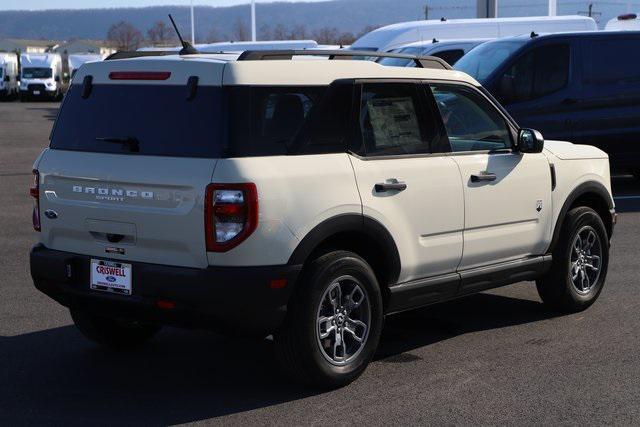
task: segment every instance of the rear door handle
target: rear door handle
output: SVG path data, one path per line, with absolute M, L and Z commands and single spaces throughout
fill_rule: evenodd
M 402 182 L 395 180 L 389 180 L 389 182 L 375 184 L 375 191 L 379 193 L 389 191 L 398 191 L 398 192 L 406 190 L 407 186 L 406 182 Z
M 471 175 L 471 181 L 475 183 L 476 182 L 490 181 L 494 181 L 498 178 L 497 177 L 495 173 L 484 172 L 480 172 L 480 173 Z

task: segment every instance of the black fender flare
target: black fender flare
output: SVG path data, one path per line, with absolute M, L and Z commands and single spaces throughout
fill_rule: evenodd
M 344 232 L 356 232 L 361 233 L 376 242 L 384 253 L 385 258 L 388 262 L 388 266 L 390 284 L 396 283 L 400 274 L 401 264 L 399 252 L 396 244 L 390 232 L 381 223 L 374 219 L 360 214 L 341 214 L 323 221 L 312 229 L 300 242 L 290 257 L 288 263 L 290 265 L 303 265 L 316 248 L 329 238 Z
M 597 195 L 605 201 L 610 211 L 614 209 L 614 205 L 612 197 L 606 188 L 600 183 L 596 181 L 589 181 L 579 185 L 574 189 L 572 191 L 566 199 L 562 207 L 554 228 L 552 240 L 548 251 L 550 254 L 554 250 L 560 235 L 563 223 L 570 208 L 577 199 L 585 194 L 592 193 Z

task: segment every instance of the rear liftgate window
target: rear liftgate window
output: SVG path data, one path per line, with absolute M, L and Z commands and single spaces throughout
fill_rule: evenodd
M 52 134 L 51 148 L 76 151 L 180 157 L 216 158 L 221 156 L 224 114 L 222 87 L 199 86 L 194 94 L 187 85 L 94 84 L 89 94 L 83 99 L 83 84 L 73 84 L 67 94 Z

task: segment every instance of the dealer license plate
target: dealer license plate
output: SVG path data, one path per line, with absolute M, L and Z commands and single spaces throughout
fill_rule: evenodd
M 101 260 L 91 259 L 90 289 L 124 295 L 131 295 L 132 291 L 132 268 L 131 264 Z

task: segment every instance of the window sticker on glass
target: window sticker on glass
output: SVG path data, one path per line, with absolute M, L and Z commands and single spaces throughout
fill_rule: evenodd
M 408 97 L 401 98 L 380 98 L 369 100 L 367 103 L 371 124 L 375 139 L 376 148 L 393 147 L 401 145 L 418 145 L 422 143 L 418 121 L 412 98 Z

